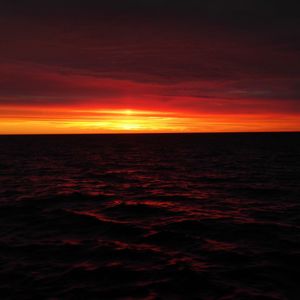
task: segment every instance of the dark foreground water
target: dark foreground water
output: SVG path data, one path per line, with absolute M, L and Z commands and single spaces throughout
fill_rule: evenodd
M 252 299 L 300 299 L 300 205 L 300 134 L 216 134 L 182 135 L 140 135 L 40 136 L 0 136 L 0 299 L 203 299 L 207 300 Z

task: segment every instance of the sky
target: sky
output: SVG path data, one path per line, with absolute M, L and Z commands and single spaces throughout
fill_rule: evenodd
M 300 131 L 300 8 L 297 1 L 222 0 L 122 0 L 98 1 L 84 0 L 21 1 L 3 0 L 0 4 L 0 134 L 89 133 L 174 132 Z

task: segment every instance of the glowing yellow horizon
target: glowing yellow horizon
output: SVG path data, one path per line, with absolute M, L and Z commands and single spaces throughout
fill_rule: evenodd
M 299 116 L 273 115 L 244 115 L 238 114 L 234 115 L 222 114 L 217 115 L 201 114 L 203 115 L 184 112 L 161 111 L 153 110 L 143 110 L 127 108 L 121 109 L 83 109 L 61 108 L 50 108 L 46 110 L 36 107 L 3 107 L 0 107 L 0 134 L 65 134 L 88 133 L 160 133 L 164 132 L 168 133 L 181 132 L 229 132 L 258 131 L 295 131 L 299 130 L 300 126 Z

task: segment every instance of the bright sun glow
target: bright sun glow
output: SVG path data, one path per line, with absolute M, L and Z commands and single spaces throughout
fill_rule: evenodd
M 125 130 L 138 130 L 140 129 L 140 125 L 133 123 L 129 122 L 127 123 L 121 124 L 121 128 Z
M 204 114 L 200 115 L 183 112 L 158 111 L 129 109 L 83 109 L 53 108 L 45 109 L 37 107 L 23 107 L 1 106 L 0 134 L 5 134 L 9 133 L 14 134 L 71 133 L 140 133 L 173 132 L 204 132 L 245 131 L 267 131 L 271 129 L 275 131 L 282 130 L 292 130 L 299 125 L 299 118 L 296 116 L 285 117 L 280 115 L 265 116 L 241 115 L 212 115 Z

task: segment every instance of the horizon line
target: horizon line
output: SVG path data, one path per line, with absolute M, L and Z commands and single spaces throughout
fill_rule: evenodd
M 79 135 L 176 135 L 203 134 L 265 134 L 270 133 L 274 134 L 295 133 L 300 133 L 300 130 L 296 131 L 236 131 L 214 132 L 143 132 L 135 132 L 113 133 L 19 133 L 21 134 L 15 133 L 9 133 L 5 134 L 1 133 L 0 136 L 47 136 L 72 135 L 70 136 Z

